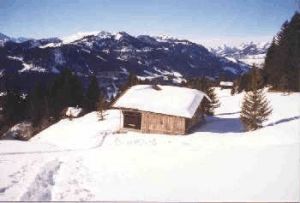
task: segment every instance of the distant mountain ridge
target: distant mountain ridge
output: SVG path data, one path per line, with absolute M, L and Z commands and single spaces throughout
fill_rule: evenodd
M 223 45 L 216 48 L 211 48 L 210 51 L 218 56 L 223 57 L 224 57 L 235 62 L 241 62 L 247 64 L 251 66 L 254 64 L 260 67 L 263 65 L 266 54 L 267 51 L 270 46 L 270 42 L 263 42 L 257 43 L 253 42 L 250 42 L 246 43 L 242 43 L 241 45 L 237 46 L 231 46 Z
M 140 77 L 149 79 L 158 78 L 162 80 L 169 78 L 173 79 L 175 83 L 185 78 L 204 76 L 211 78 L 217 78 L 221 76 L 225 76 L 232 79 L 248 71 L 249 67 L 243 63 L 235 62 L 209 52 L 204 46 L 188 41 L 164 36 L 154 37 L 146 35 L 141 35 L 136 37 L 124 32 L 119 32 L 114 34 L 102 31 L 97 33 L 83 34 L 74 35 L 73 37 L 61 39 L 57 38 L 39 39 L 30 39 L 20 42 L 17 41 L 4 35 L 0 39 L 2 43 L 0 47 L 0 71 L 3 76 L 15 74 L 19 80 L 23 81 L 23 85 L 30 87 L 35 80 L 25 79 L 33 77 L 37 79 L 39 76 L 46 77 L 57 73 L 66 68 L 70 69 L 84 80 L 84 79 L 93 74 L 97 76 L 100 86 L 108 92 L 116 92 L 119 86 L 126 81 L 129 73 L 132 72 Z
M 17 42 L 15 43 L 20 43 L 30 40 L 29 38 L 20 37 L 16 38 L 13 38 L 8 36 L 1 33 L 0 34 L 0 46 L 4 46 L 5 42 L 12 41 Z

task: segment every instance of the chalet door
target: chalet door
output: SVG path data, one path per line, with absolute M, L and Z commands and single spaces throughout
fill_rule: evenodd
M 124 118 L 124 127 L 126 128 L 141 129 L 141 113 L 137 112 L 123 112 Z

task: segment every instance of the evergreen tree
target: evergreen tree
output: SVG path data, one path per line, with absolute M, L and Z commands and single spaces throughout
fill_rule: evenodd
M 255 64 L 253 64 L 251 70 L 248 72 L 240 76 L 237 80 L 235 85 L 237 86 L 236 88 L 239 93 L 243 91 L 243 90 L 248 91 L 250 91 L 252 87 L 251 79 L 252 77 L 253 72 L 255 71 L 257 75 L 257 88 L 263 88 L 265 84 L 264 73 L 262 70 L 257 68 Z
M 207 91 L 209 85 L 207 79 L 203 77 L 204 78 L 194 78 L 189 80 L 186 85 L 187 87 L 199 90 L 205 92 Z
M 208 115 L 213 115 L 214 113 L 215 108 L 218 108 L 220 105 L 220 103 L 214 90 L 214 89 L 206 78 L 202 77 L 204 78 L 196 78 L 192 79 L 187 82 L 187 86 L 190 88 L 196 89 L 201 91 L 207 94 L 207 95 L 211 100 L 211 102 L 207 102 L 207 103 L 204 108 L 205 113 Z
M 279 84 L 278 85 L 280 90 L 284 92 L 285 93 L 289 92 L 288 83 L 288 79 L 287 74 L 283 74 L 285 75 L 282 75 L 279 81 Z
M 45 89 L 39 82 L 36 87 L 34 89 L 29 96 L 29 115 L 31 120 L 34 127 L 38 126 L 44 117 L 48 116 L 46 110 L 47 112 L 48 107 L 46 107 L 46 98 Z
M 2 103 L 3 109 L 3 116 L 4 124 L 7 125 L 12 125 L 20 121 L 25 118 L 26 114 L 26 110 L 27 102 L 26 98 L 22 98 L 19 92 L 15 90 L 7 90 L 7 93 L 5 97 L 4 95 L 3 101 L 3 105 Z
M 281 90 L 282 88 L 280 81 L 283 75 L 285 75 L 287 83 L 285 84 L 288 90 L 295 91 L 300 91 L 300 84 L 299 80 L 300 76 L 300 15 L 297 11 L 290 21 L 287 21 L 283 24 L 281 29 L 273 41 L 267 53 L 264 66 L 264 70 L 268 84 L 272 85 L 273 89 Z
M 92 76 L 90 80 L 90 83 L 87 89 L 85 101 L 85 105 L 86 109 L 88 112 L 93 111 L 95 111 L 97 108 L 98 101 L 100 96 L 100 90 L 98 85 L 97 78 L 94 76 Z
M 239 93 L 243 91 L 243 90 L 248 91 L 249 91 L 250 87 L 249 89 L 249 84 L 251 84 L 251 82 L 249 82 L 250 78 L 249 80 L 250 76 L 251 70 L 249 72 L 242 75 L 240 77 L 238 80 L 238 86 L 237 90 Z
M 84 96 L 83 92 L 83 88 L 81 82 L 77 76 L 73 74 L 70 70 L 66 69 L 64 70 L 63 70 L 59 76 L 55 78 L 51 85 L 49 89 L 49 111 L 50 113 L 56 120 L 59 119 L 60 114 L 62 110 L 66 107 L 73 106 L 73 107 L 82 105 Z
M 205 113 L 208 115 L 214 115 L 214 110 L 220 106 L 220 103 L 215 92 L 213 87 L 208 87 L 205 91 L 205 92 L 210 99 L 212 101 L 208 102 L 208 103 L 206 107 L 205 108 Z
M 256 68 L 252 73 L 252 82 L 252 86 L 251 91 L 247 92 L 245 95 L 243 100 L 241 114 L 240 113 L 241 120 L 247 131 L 254 130 L 255 130 L 262 127 L 262 123 L 266 120 L 271 113 L 272 111 L 262 89 L 258 89 L 258 80 L 259 74 Z
M 139 81 L 137 77 L 134 73 L 130 72 L 127 79 L 127 82 L 120 88 L 121 92 L 122 92 L 128 89 L 128 88 L 133 86 L 139 84 Z
M 127 87 L 130 87 L 135 85 L 138 84 L 138 79 L 136 75 L 134 73 L 130 72 L 129 77 L 128 75 Z

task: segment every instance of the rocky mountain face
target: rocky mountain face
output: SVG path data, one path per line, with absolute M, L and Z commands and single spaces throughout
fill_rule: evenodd
M 165 37 L 153 37 L 146 35 L 132 36 L 124 32 L 114 34 L 106 32 L 100 32 L 89 35 L 81 36 L 80 38 L 67 41 L 56 38 L 42 39 L 32 39 L 17 41 L 4 35 L 0 35 L 0 76 L 4 82 L 0 86 L 15 85 L 20 89 L 28 89 L 34 85 L 37 81 L 44 81 L 66 68 L 70 69 L 84 80 L 94 73 L 97 76 L 100 86 L 108 92 L 112 94 L 117 91 L 120 84 L 124 83 L 131 72 L 137 75 L 142 79 L 155 79 L 160 78 L 161 80 L 170 79 L 174 82 L 180 82 L 184 78 L 189 78 L 201 76 L 205 76 L 215 79 L 222 75 L 232 79 L 249 70 L 249 68 L 246 64 L 231 60 L 221 55 L 212 53 L 201 45 L 189 41 Z
M 260 67 L 263 65 L 266 54 L 267 51 L 270 45 L 270 43 L 269 42 L 263 43 L 258 43 L 250 42 L 248 43 L 244 43 L 239 46 L 225 46 L 227 45 L 220 46 L 216 48 L 211 48 L 210 51 L 218 56 L 227 58 L 229 60 L 236 62 L 244 63 L 251 66 L 254 64 Z

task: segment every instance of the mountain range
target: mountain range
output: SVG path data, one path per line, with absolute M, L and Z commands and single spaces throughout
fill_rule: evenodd
M 203 46 L 187 40 L 183 40 L 164 36 L 150 36 L 146 35 L 132 36 L 125 32 L 119 32 L 114 34 L 102 31 L 96 33 L 72 35 L 74 37 L 61 39 L 57 38 L 38 39 L 12 38 L 0 33 L 0 77 L 5 78 L 5 85 L 0 83 L 0 88 L 7 86 L 17 86 L 18 89 L 27 90 L 33 87 L 39 81 L 45 81 L 66 68 L 74 72 L 84 81 L 91 75 L 96 75 L 100 86 L 102 88 L 111 95 L 116 93 L 119 86 L 126 81 L 129 73 L 134 73 L 141 79 L 153 79 L 170 80 L 175 83 L 179 83 L 185 79 L 194 77 L 205 76 L 212 79 L 216 79 L 220 77 L 225 77 L 229 79 L 233 79 L 249 70 L 249 66 L 243 59 L 244 56 L 265 54 L 265 49 L 252 49 L 256 44 L 249 44 L 253 47 L 241 49 L 227 47 L 209 50 Z
M 224 57 L 231 61 L 240 63 L 244 63 L 250 66 L 255 65 L 259 67 L 262 67 L 268 49 L 270 45 L 270 42 L 261 42 L 259 43 L 250 42 L 246 43 L 242 43 L 241 45 L 237 46 L 231 46 L 223 45 L 216 48 L 210 48 L 210 51 L 216 55 L 222 57 Z

